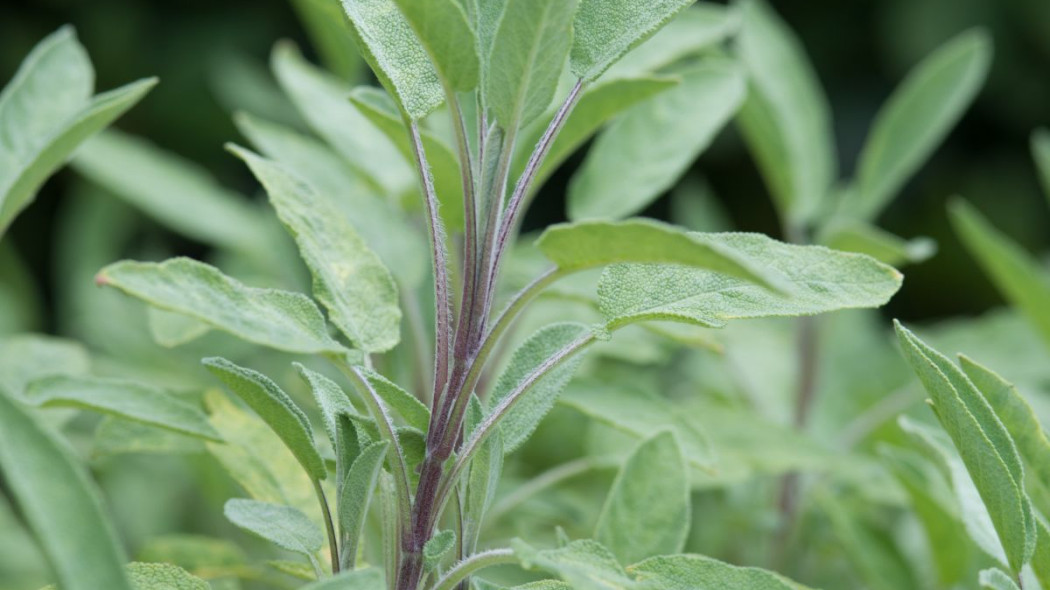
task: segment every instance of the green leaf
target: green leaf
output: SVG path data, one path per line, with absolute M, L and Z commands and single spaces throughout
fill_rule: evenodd
M 292 4 L 326 67 L 344 80 L 355 80 L 361 77 L 363 64 L 351 35 L 350 27 L 338 0 L 293 0 Z
M 338 419 L 340 415 L 353 416 L 363 416 L 354 406 L 345 392 L 338 384 L 321 374 L 311 370 L 299 363 L 292 363 L 304 381 L 308 384 L 320 410 L 324 424 L 325 430 L 334 448 L 337 448 L 338 435 L 337 431 Z
M 1050 131 L 1044 128 L 1040 128 L 1033 132 L 1031 140 L 1031 148 L 1037 167 L 1044 192 L 1048 200 L 1050 200 Z
M 738 56 L 747 70 L 749 81 L 748 97 L 738 116 L 738 122 L 782 217 L 796 223 L 807 221 L 817 211 L 835 179 L 837 167 L 830 110 L 816 74 L 796 36 L 763 0 L 748 0 L 739 6 L 743 26 L 736 39 Z
M 577 0 L 506 0 L 493 41 L 488 63 L 485 92 L 487 106 L 491 108 L 499 125 L 510 135 L 527 125 L 545 112 L 553 99 L 563 67 L 572 43 L 572 21 L 577 5 Z
M 465 12 L 458 0 L 394 0 L 398 7 L 418 37 L 438 72 L 453 91 L 467 92 L 477 87 L 480 74 L 480 62 L 476 38 Z
M 627 568 L 631 573 L 637 575 L 641 581 L 648 582 L 662 590 L 806 590 L 804 587 L 773 572 L 753 567 L 738 567 L 699 555 L 674 555 L 654 557 Z
M 983 570 L 979 573 L 979 581 L 982 589 L 995 590 L 1021 590 L 1016 582 L 1000 570 L 996 568 L 992 568 Z
M 844 204 L 845 211 L 855 217 L 871 219 L 878 215 L 909 178 L 929 157 L 975 98 L 988 73 L 992 58 L 992 44 L 988 34 L 978 29 L 960 34 L 929 56 L 913 70 L 889 99 L 877 116 L 859 160 L 855 191 L 850 192 L 852 199 Z
M 247 252 L 266 246 L 270 236 L 261 210 L 255 208 L 242 196 L 223 187 L 203 168 L 172 153 L 166 152 L 142 139 L 114 131 L 107 131 L 86 142 L 73 161 L 73 167 L 88 179 L 123 199 L 155 220 L 183 235 L 210 245 Z
M 89 59 L 71 27 L 63 27 L 39 43 L 25 60 L 13 78 L 0 94 L 0 129 L 4 138 L 4 149 L 0 151 L 0 236 L 8 228 L 15 217 L 34 200 L 36 193 L 49 176 L 63 165 L 81 143 L 110 124 L 140 100 L 156 83 L 156 79 L 142 80 L 93 97 L 94 75 Z
M 147 310 L 147 317 L 150 334 L 156 343 L 166 348 L 174 348 L 193 341 L 203 336 L 211 331 L 211 327 L 206 323 L 186 315 L 167 311 L 150 306 Z
M 344 352 L 344 348 L 329 336 L 324 318 L 313 302 L 304 295 L 278 290 L 252 288 L 222 274 L 217 268 L 186 258 L 175 258 L 162 263 L 120 262 L 104 268 L 95 279 L 98 284 L 114 287 L 159 308 L 189 316 L 254 343 L 289 352 L 311 353 Z
M 424 571 L 430 572 L 439 565 L 442 559 L 453 547 L 456 541 L 456 536 L 454 531 L 450 530 L 442 530 L 426 542 L 423 549 L 424 561 Z
M 103 418 L 95 432 L 92 450 L 92 458 L 102 458 L 125 454 L 190 454 L 201 453 L 206 450 L 204 442 L 199 438 L 187 436 L 142 423 L 107 416 Z
M 1045 588 L 1050 584 L 1050 528 L 1041 520 L 1036 519 L 1037 537 L 1036 548 L 1031 562 L 1031 566 L 1034 573 L 1041 586 Z
M 90 410 L 146 424 L 178 433 L 222 443 L 221 437 L 208 422 L 203 412 L 193 405 L 158 389 L 143 384 L 122 380 L 86 377 L 52 376 L 32 382 L 26 393 L 26 400 L 30 403 L 44 407 L 69 407 Z
M 240 367 L 222 358 L 213 357 L 202 360 L 206 368 L 222 381 L 228 388 L 252 408 L 286 444 L 309 475 L 316 480 L 324 480 L 329 472 L 316 447 L 310 425 L 304 413 L 274 382 L 264 375 L 255 371 Z
M 399 343 L 401 312 L 398 302 L 398 290 L 393 278 L 375 253 L 367 247 L 361 238 L 330 201 L 323 198 L 310 186 L 282 166 L 235 146 L 232 151 L 246 163 L 266 190 L 279 217 L 297 242 L 301 255 L 313 274 L 313 294 L 329 312 L 330 319 L 352 343 L 365 352 L 385 352 Z
M 480 536 L 486 512 L 494 499 L 502 471 L 504 452 L 502 434 L 498 429 L 494 434 L 486 439 L 472 458 L 462 494 L 463 527 L 461 533 L 461 542 L 468 554 L 475 550 Z M 484 418 L 484 409 L 480 400 L 473 395 L 466 410 L 464 430 L 465 437 L 469 439 Z
M 306 556 L 313 562 L 317 559 L 315 555 L 321 549 L 324 543 L 323 533 L 306 515 L 293 507 L 243 499 L 232 499 L 227 501 L 224 507 L 224 515 L 230 522 L 243 529 L 286 550 Z
M 619 471 L 604 504 L 597 523 L 594 538 L 613 552 L 621 563 L 634 563 L 653 556 L 678 553 L 682 551 L 689 531 L 690 520 L 690 491 L 689 470 L 672 432 L 664 431 L 644 441 L 633 451 Z
M 1026 252 L 1010 238 L 993 227 L 972 205 L 960 200 L 952 203 L 949 210 L 953 227 L 971 253 L 1006 299 L 1032 322 L 1046 343 L 1050 345 L 1050 289 L 1050 276 L 1040 262 Z
M 22 334 L 0 338 L 0 395 L 6 395 L 18 400 L 22 400 L 27 386 L 35 380 L 52 375 L 83 375 L 89 371 L 90 361 L 87 350 L 78 343 L 48 336 L 32 334 Z
M 569 188 L 568 211 L 570 219 L 603 218 L 620 218 L 641 210 L 674 185 L 739 108 L 745 96 L 746 86 L 742 73 L 731 61 L 712 60 L 681 73 L 682 83 L 632 108 L 601 134 L 588 153 L 583 165 L 573 178 Z
M 341 545 L 340 563 L 347 568 L 352 568 L 357 556 L 358 545 L 368 513 L 368 509 L 390 442 L 381 441 L 364 448 L 347 471 L 345 478 L 341 483 L 338 507 L 338 517 Z
M 514 539 L 511 544 L 515 554 L 525 569 L 545 571 L 559 576 L 574 590 L 628 590 L 641 587 L 628 576 L 626 572 L 609 550 L 596 541 L 590 540 L 577 540 L 557 549 L 537 550 L 519 539 Z
M 705 238 L 731 248 L 782 272 L 792 295 L 781 296 L 748 282 L 708 271 L 666 265 L 620 264 L 607 267 L 599 283 L 599 304 L 611 330 L 637 321 L 665 320 L 689 323 L 707 327 L 722 327 L 731 319 L 814 315 L 837 310 L 876 307 L 884 304 L 901 287 L 902 277 L 898 271 L 860 254 L 836 252 L 820 246 L 800 246 L 781 243 L 759 234 L 706 234 Z
M 135 589 L 140 590 L 210 590 L 211 586 L 204 580 L 191 574 L 180 567 L 165 563 L 129 563 L 127 567 L 127 572 Z
M 301 590 L 373 590 L 385 587 L 382 572 L 376 568 L 369 568 L 354 571 L 344 572 L 330 578 L 302 587 Z
M 574 38 L 571 53 L 571 70 L 574 75 L 586 81 L 597 78 L 626 53 L 653 35 L 680 11 L 692 4 L 695 0 L 580 0 L 574 23 Z
M 383 85 L 397 101 L 401 109 L 413 120 L 421 119 L 435 110 L 444 100 L 444 94 L 436 71 L 423 45 L 413 31 L 408 21 L 398 8 L 394 0 L 343 0 L 343 8 L 350 20 L 359 49 Z
M 1009 434 L 991 407 L 974 385 L 956 365 L 924 343 L 898 323 L 898 338 L 908 360 L 932 398 L 932 404 L 939 420 L 952 439 L 987 508 L 1006 554 L 1009 566 L 1016 574 L 1033 555 L 1036 537 L 1035 523 L 1032 508 L 1023 488 L 1024 474 L 1021 460 Z
M 403 418 L 409 426 L 423 432 L 427 431 L 430 421 L 430 412 L 426 405 L 400 387 L 383 376 L 373 371 L 365 369 L 361 372 L 380 398 L 399 415 Z
M 247 558 L 244 552 L 235 544 L 229 540 L 197 535 L 174 534 L 150 538 L 139 551 L 137 557 L 140 561 L 154 563 L 172 563 L 196 575 L 209 578 L 228 577 L 217 573 L 226 571 L 232 574 L 234 569 L 247 564 Z
M 83 467 L 64 443 L 40 425 L 35 418 L 7 397 L 0 395 L 0 467 L 8 494 L 18 507 L 64 590 L 132 590 L 123 568 L 126 559 L 113 526 L 104 511 L 100 495 Z
M 833 249 L 864 254 L 888 265 L 895 266 L 906 264 L 917 264 L 927 260 L 937 253 L 937 243 L 929 238 L 918 238 L 907 241 L 876 226 L 860 221 L 833 225 L 821 238 L 821 243 Z
M 493 386 L 488 404 L 490 411 L 517 389 L 539 368 L 558 352 L 587 334 L 591 328 L 583 324 L 566 322 L 550 325 L 538 331 L 527 340 L 513 353 L 506 367 Z M 581 357 L 576 355 L 548 373 L 530 387 L 524 395 L 499 422 L 503 440 L 504 453 L 510 453 L 525 442 L 551 408 L 579 365 Z

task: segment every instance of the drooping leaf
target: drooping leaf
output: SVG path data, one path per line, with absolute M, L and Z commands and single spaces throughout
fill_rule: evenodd
M 680 84 L 632 108 L 601 134 L 588 153 L 584 163 L 573 179 L 569 189 L 568 210 L 571 219 L 602 218 L 620 218 L 641 210 L 672 186 L 711 142 L 740 106 L 745 96 L 746 85 L 741 70 L 729 61 L 710 60 L 703 64 L 682 72 Z
M 671 431 L 665 431 L 642 442 L 630 455 L 618 473 L 601 511 L 595 531 L 595 539 L 611 550 L 621 563 L 634 563 L 653 556 L 674 554 L 682 551 L 689 531 L 690 517 L 690 491 L 689 470 L 682 456 L 681 450 Z
M 316 559 L 315 555 L 322 547 L 324 543 L 323 533 L 304 513 L 292 507 L 244 499 L 232 499 L 227 501 L 224 507 L 224 514 L 229 521 L 243 529 L 286 550 L 306 556 L 312 562 Z
M 95 279 L 98 284 L 114 287 L 159 308 L 187 315 L 253 343 L 291 352 L 312 353 L 339 352 L 346 350 L 328 335 L 323 316 L 312 301 L 301 294 L 269 289 L 252 288 L 224 275 L 217 268 L 186 258 L 174 258 L 163 263 L 119 262 L 104 268 Z
M 599 283 L 599 304 L 611 330 L 641 320 L 665 320 L 689 323 L 709 327 L 721 327 L 733 319 L 814 315 L 842 309 L 876 307 L 885 303 L 901 287 L 902 277 L 897 271 L 866 256 L 833 251 L 819 246 L 802 246 L 780 243 L 760 234 L 709 234 L 705 236 L 782 272 L 790 294 L 782 296 L 748 282 L 708 271 L 666 265 L 620 264 L 607 267 Z
M 81 375 L 88 372 L 90 365 L 89 353 L 80 344 L 67 340 L 36 334 L 22 334 L 0 338 L 0 395 L 6 395 L 17 400 L 23 399 L 26 388 L 31 382 L 44 377 L 55 375 Z
M 127 567 L 127 572 L 132 584 L 136 590 L 210 590 L 211 586 L 204 580 L 191 574 L 182 568 L 168 563 L 129 563 Z
M 806 590 L 806 588 L 773 572 L 753 567 L 738 567 L 706 557 L 698 555 L 671 555 L 651 558 L 628 568 L 629 572 L 638 576 L 641 581 L 650 583 L 664 590 Z
M 1044 128 L 1040 128 L 1033 133 L 1031 141 L 1031 147 L 1034 159 L 1037 167 L 1044 192 L 1048 200 L 1050 200 L 1050 131 Z
M 680 11 L 690 5 L 695 0 L 580 0 L 574 23 L 574 38 L 571 53 L 571 70 L 576 77 L 589 81 L 597 78 L 626 53 L 653 35 Z
M 343 572 L 328 579 L 304 586 L 301 590 L 372 590 L 384 587 L 382 572 L 377 567 L 352 571 Z
M 203 336 L 211 331 L 211 327 L 206 323 L 186 315 L 171 312 L 150 306 L 147 310 L 147 320 L 151 336 L 156 343 L 166 348 L 174 348 L 193 341 Z
M 341 548 L 340 562 L 344 568 L 352 568 L 357 556 L 358 543 L 361 537 L 370 502 L 390 443 L 382 440 L 364 448 L 350 467 L 341 485 L 338 514 Z
M 394 0 L 397 6 L 418 37 L 438 72 L 452 90 L 462 92 L 473 90 L 478 84 L 480 73 L 480 61 L 476 38 L 467 16 L 459 0 Z
M 191 404 L 153 387 L 131 381 L 88 377 L 52 376 L 32 382 L 26 393 L 26 400 L 30 403 L 44 407 L 70 407 L 91 410 L 182 434 L 218 442 L 222 441 L 220 435 L 212 428 L 203 412 Z
M 424 556 L 424 571 L 431 571 L 438 566 L 443 558 L 453 547 L 456 541 L 456 536 L 454 531 L 450 530 L 442 530 L 425 543 L 423 552 Z
M 577 323 L 559 323 L 545 327 L 529 338 L 514 352 L 504 371 L 495 382 L 488 401 L 490 412 L 525 382 L 527 378 L 558 352 L 589 333 L 590 327 Z M 542 419 L 553 406 L 555 401 L 578 367 L 581 358 L 577 355 L 551 371 L 530 387 L 513 407 L 499 420 L 505 453 L 510 453 L 527 440 Z
M 922 263 L 932 257 L 937 252 L 937 244 L 931 239 L 922 237 L 909 240 L 904 239 L 865 222 L 854 222 L 846 224 L 837 224 L 825 233 L 821 240 L 823 244 L 833 249 L 864 254 L 891 266 Z
M 352 81 L 360 77 L 364 64 L 357 50 L 339 0 L 293 0 L 292 4 L 323 61 L 327 68 L 345 80 Z
M 562 70 L 572 44 L 572 22 L 578 0 L 506 0 L 493 41 L 485 82 L 485 98 L 499 124 L 508 134 L 512 134 L 544 113 L 554 97 Z
M 576 590 L 627 590 L 643 587 L 631 578 L 608 549 L 594 540 L 577 540 L 557 549 L 537 550 L 519 539 L 514 539 L 511 544 L 515 554 L 525 569 L 545 571 L 558 576 Z
M 369 370 L 363 370 L 362 373 L 382 400 L 399 415 L 404 419 L 409 426 L 423 432 L 427 430 L 430 420 L 430 412 L 427 406 L 393 382 L 376 372 Z
M 853 198 L 844 204 L 846 211 L 853 216 L 868 219 L 876 217 L 910 177 L 932 153 L 960 118 L 983 84 L 991 64 L 992 52 L 991 40 L 983 30 L 972 30 L 959 35 L 928 57 L 914 69 L 890 98 L 877 116 L 859 160 L 855 190 L 848 194 Z
M 122 566 L 128 560 L 118 542 L 114 527 L 106 515 L 98 492 L 85 470 L 65 444 L 40 425 L 35 418 L 7 397 L 0 395 L 0 471 L 4 476 L 6 487 L 51 565 L 57 579 L 65 590 L 132 589 Z
M 739 5 L 742 26 L 736 40 L 738 54 L 747 71 L 749 82 L 748 97 L 739 114 L 738 123 L 782 217 L 793 222 L 806 221 L 816 212 L 835 178 L 837 166 L 833 141 L 830 110 L 817 77 L 800 41 L 768 5 L 762 0 L 749 0 Z
M 444 96 L 437 73 L 424 47 L 394 0 L 343 0 L 343 7 L 350 20 L 359 49 L 383 85 L 397 101 L 403 111 L 414 120 L 423 118 L 443 103 Z
M 1016 582 L 1003 572 L 997 568 L 989 568 L 991 569 L 982 570 L 979 575 L 979 581 L 982 589 L 991 590 L 1020 590 Z
M 272 380 L 258 372 L 238 366 L 222 358 L 213 357 L 202 361 L 208 370 L 221 380 L 229 389 L 248 404 L 273 430 L 284 442 L 310 476 L 316 480 L 324 480 L 327 476 L 327 468 L 316 447 L 310 425 L 304 413 Z

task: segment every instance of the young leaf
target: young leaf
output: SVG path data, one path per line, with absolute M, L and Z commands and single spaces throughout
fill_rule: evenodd
M 596 541 L 588 540 L 574 541 L 558 549 L 538 550 L 517 538 L 511 542 L 515 554 L 525 569 L 545 571 L 559 576 L 574 590 L 629 590 L 642 587 L 631 579 L 609 550 Z
M 633 108 L 600 135 L 570 185 L 568 200 L 569 217 L 575 220 L 591 218 L 621 218 L 641 210 L 672 186 L 710 143 L 737 110 L 745 96 L 745 80 L 738 68 L 726 61 L 711 61 L 683 73 L 680 84 Z
M 1036 531 L 1032 508 L 1023 488 L 1024 474 L 1020 458 L 1009 434 L 986 400 L 961 370 L 898 323 L 896 327 L 900 343 L 909 362 L 931 396 L 936 414 L 958 450 L 987 508 L 1004 549 L 1010 568 L 1017 573 L 1031 557 L 1035 547 Z
M 480 73 L 480 62 L 476 38 L 460 0 L 394 0 L 398 7 L 422 43 L 438 72 L 452 91 L 467 92 L 477 87 Z
M 499 124 L 508 134 L 513 134 L 544 113 L 553 99 L 563 67 L 572 43 L 572 21 L 577 5 L 577 0 L 506 0 L 493 43 L 488 62 L 485 95 L 488 107 L 492 109 Z
M 469 554 L 476 549 L 485 515 L 494 498 L 502 471 L 504 451 L 501 432 L 497 432 L 486 440 L 472 458 L 463 492 L 462 508 L 463 512 L 462 543 Z M 468 439 L 484 418 L 484 408 L 475 394 L 471 399 L 466 412 L 464 431 Z
M 381 399 L 403 418 L 408 425 L 420 431 L 426 432 L 430 421 L 430 412 L 426 405 L 397 385 L 376 372 L 369 370 L 362 370 L 363 375 L 374 389 Z
M 88 377 L 53 376 L 33 382 L 27 390 L 26 400 L 30 403 L 46 407 L 70 407 L 91 410 L 195 437 L 222 443 L 221 437 L 208 422 L 206 416 L 198 408 L 167 393 L 149 386 L 129 381 Z
M 413 120 L 421 119 L 436 109 L 444 100 L 444 94 L 436 71 L 424 47 L 406 19 L 393 0 L 343 0 L 343 6 L 353 28 L 354 37 L 363 56 L 370 65 L 382 84 L 398 102 L 402 110 Z M 457 39 L 457 43 L 463 43 L 464 39 Z
M 757 568 L 733 566 L 707 557 L 696 555 L 671 555 L 651 558 L 628 568 L 629 573 L 637 575 L 639 579 L 663 590 L 806 590 L 806 588 L 773 572 Z
M 1031 140 L 1031 147 L 1045 195 L 1050 201 L 1050 131 L 1044 128 L 1040 128 L 1033 132 Z
M 338 439 L 337 428 L 339 415 L 356 416 L 361 416 L 344 391 L 339 385 L 323 375 L 308 369 L 300 363 L 292 363 L 302 378 L 310 387 L 321 413 L 325 429 L 334 448 Z
M 526 340 L 513 354 L 505 369 L 493 386 L 489 402 L 490 411 L 514 391 L 539 367 L 560 351 L 587 334 L 591 328 L 585 325 L 576 323 L 560 323 L 545 327 Z M 505 453 L 510 453 L 527 440 L 542 419 L 553 406 L 556 399 L 570 379 L 578 366 L 581 358 L 577 355 L 553 370 L 534 384 L 512 409 L 500 421 Z
M 1050 295 L 1050 276 L 1040 263 L 1018 246 L 1015 242 L 992 226 L 977 210 L 964 201 L 955 201 L 950 207 L 950 215 L 954 228 L 964 243 L 1007 300 L 1031 321 L 1046 343 L 1050 345 Z
M 328 335 L 324 319 L 314 303 L 304 295 L 278 290 L 252 288 L 222 274 L 217 268 L 186 258 L 174 258 L 163 263 L 119 262 L 104 268 L 95 279 L 98 284 L 114 287 L 159 308 L 183 314 L 200 320 L 217 329 L 228 332 L 250 342 L 289 352 L 312 353 L 341 352 L 346 350 Z
M 244 499 L 232 499 L 227 501 L 224 507 L 224 514 L 229 521 L 243 529 L 286 550 L 306 556 L 313 563 L 316 559 L 315 554 L 321 549 L 324 543 L 323 533 L 305 514 L 292 507 Z
M 992 568 L 983 570 L 979 573 L 979 581 L 982 589 L 989 590 L 1020 590 L 1016 582 L 1003 572 L 997 568 Z
M 40 425 L 35 418 L 7 397 L 0 395 L 0 469 L 9 495 L 16 504 L 52 567 L 55 575 L 64 590 L 131 590 L 131 586 L 123 570 L 123 564 L 127 561 L 111 522 L 105 514 L 100 496 L 84 468 L 64 443 Z
M 273 430 L 289 448 L 306 471 L 315 480 L 324 480 L 327 476 L 327 468 L 316 447 L 307 417 L 283 391 L 272 381 L 264 375 L 255 371 L 240 367 L 222 358 L 213 357 L 202 361 L 208 370 L 221 380 L 229 389 L 248 404 Z
M 598 77 L 625 54 L 654 34 L 680 11 L 690 5 L 695 0 L 580 0 L 579 8 L 575 16 L 574 29 L 575 38 L 571 49 L 571 71 L 577 77 L 589 82 Z
M 877 116 L 859 161 L 855 190 L 847 193 L 853 198 L 843 204 L 850 216 L 872 219 L 880 213 L 908 179 L 934 151 L 970 104 L 983 84 L 991 64 L 992 52 L 991 40 L 983 30 L 974 30 L 960 34 L 918 65 L 890 98 Z
M 737 40 L 737 52 L 746 69 L 750 83 L 747 99 L 738 117 L 742 133 L 754 156 L 782 217 L 797 222 L 806 221 L 816 212 L 834 180 L 837 168 L 830 110 L 816 75 L 799 40 L 769 6 L 762 0 L 748 0 L 739 6 L 742 24 Z
M 377 482 L 390 443 L 386 441 L 374 443 L 363 450 L 350 467 L 340 487 L 338 516 L 341 544 L 340 562 L 343 568 L 352 569 L 357 557 L 358 543 L 361 537 L 371 498 Z
M 937 252 L 937 244 L 931 239 L 922 237 L 911 240 L 906 240 L 866 222 L 859 221 L 834 225 L 824 233 L 821 243 L 833 249 L 864 254 L 888 265 L 895 266 L 906 264 L 918 264 L 931 258 Z
M 180 567 L 166 563 L 129 563 L 126 568 L 129 577 L 136 590 L 210 590 L 211 586 L 204 580 L 191 574 Z
M 814 315 L 837 310 L 876 307 L 884 304 L 901 287 L 902 277 L 897 271 L 863 255 L 838 252 L 817 246 L 800 246 L 781 243 L 759 234 L 710 234 L 705 237 L 781 271 L 786 279 L 790 296 L 780 296 L 756 285 L 731 277 L 703 270 L 666 265 L 622 264 L 610 266 L 604 271 L 599 284 L 599 304 L 610 330 L 639 321 L 665 320 L 689 323 L 707 327 L 722 327 L 731 319 Z
M 664 431 L 642 442 L 630 455 L 618 473 L 601 511 L 594 535 L 595 539 L 610 549 L 621 563 L 634 563 L 653 556 L 680 553 L 688 535 L 690 520 L 690 491 L 689 470 L 682 456 L 682 452 L 671 431 Z
M 366 352 L 383 352 L 395 347 L 400 338 L 401 311 L 398 302 L 398 289 L 388 270 L 334 206 L 301 180 L 280 165 L 239 148 L 231 148 L 247 164 L 265 188 L 278 215 L 298 244 L 301 255 L 313 273 L 313 295 L 328 309 L 331 320 L 357 347 Z
M 89 372 L 90 362 L 87 350 L 78 343 L 48 336 L 32 334 L 22 334 L 0 338 L 0 395 L 6 395 L 17 400 L 23 399 L 26 388 L 31 382 L 44 377 L 55 375 L 81 375 Z
M 442 530 L 425 543 L 423 551 L 424 557 L 424 571 L 431 571 L 439 565 L 442 559 L 453 547 L 456 541 L 456 536 L 454 531 L 450 530 Z

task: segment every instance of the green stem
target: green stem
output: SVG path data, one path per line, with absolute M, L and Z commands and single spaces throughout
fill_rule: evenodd
M 476 554 L 460 562 L 454 566 L 433 586 L 431 590 L 454 590 L 457 585 L 476 572 L 488 567 L 499 565 L 518 563 L 511 549 L 497 549 Z
M 328 539 L 331 558 L 330 558 L 332 574 L 336 574 L 340 572 L 338 542 L 329 505 L 320 480 L 314 479 L 313 482 L 318 499 L 321 506 Z

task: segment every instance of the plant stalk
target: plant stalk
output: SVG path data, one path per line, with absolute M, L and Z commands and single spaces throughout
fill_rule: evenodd
M 339 552 L 339 548 L 329 504 L 320 481 L 316 479 L 313 480 L 315 490 L 322 510 L 331 555 L 330 559 L 332 575 L 340 573 Z

